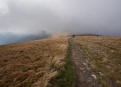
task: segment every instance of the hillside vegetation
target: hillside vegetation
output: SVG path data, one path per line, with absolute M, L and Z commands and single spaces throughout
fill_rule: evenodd
M 58 34 L 55 34 L 51 37 L 45 39 L 30 41 L 25 42 L 6 45 L 1 45 L 0 48 L 0 87 L 70 87 L 74 84 L 74 80 L 76 81 L 76 77 L 75 80 L 74 77 L 75 71 L 72 61 L 72 45 L 68 43 L 71 40 L 77 44 L 81 48 L 84 53 L 85 58 L 86 56 L 86 62 L 83 62 L 84 65 L 86 65 L 87 69 L 93 73 L 93 75 L 98 82 L 100 86 L 101 87 L 121 87 L 121 37 L 103 36 L 82 36 L 68 37 L 68 35 L 72 35 L 68 33 L 60 34 L 62 33 Z
M 87 64 L 89 69 L 93 71 L 97 78 L 99 84 L 103 87 L 121 87 L 121 37 L 101 36 L 78 36 L 74 38 L 75 41 L 79 43 L 81 48 L 84 50 L 85 54 L 85 55 L 87 58 Z
M 31 41 L 20 43 L 13 44 L 0 46 L 0 87 L 45 87 L 52 86 L 54 82 L 52 82 L 56 77 L 59 73 L 59 71 L 63 71 L 64 69 L 64 63 L 65 65 L 64 59 L 66 54 L 68 43 L 68 37 L 64 36 L 66 37 L 59 37 L 53 38 L 53 37 L 46 39 Z

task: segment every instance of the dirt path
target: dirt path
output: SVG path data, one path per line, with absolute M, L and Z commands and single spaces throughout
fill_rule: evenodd
M 90 71 L 87 65 L 88 63 L 88 62 L 84 56 L 84 52 L 83 51 L 80 47 L 79 44 L 78 45 L 75 41 L 74 42 L 72 38 L 70 41 L 72 52 L 72 59 L 74 64 L 75 74 L 75 86 L 73 87 L 99 87 L 99 86 L 96 80 L 96 76 L 90 72 Z

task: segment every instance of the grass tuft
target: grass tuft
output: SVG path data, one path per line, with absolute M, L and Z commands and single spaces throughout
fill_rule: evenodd
M 64 71 L 60 72 L 59 76 L 56 78 L 57 80 L 58 87 L 72 87 L 74 83 L 74 72 L 73 65 L 71 57 L 71 47 L 70 43 L 69 43 L 67 51 L 67 54 L 65 60 L 66 63 L 64 67 L 66 69 Z

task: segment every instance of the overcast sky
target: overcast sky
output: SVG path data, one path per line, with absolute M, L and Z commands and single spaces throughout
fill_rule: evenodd
M 65 32 L 84 33 L 96 33 L 98 29 L 99 34 L 108 35 L 121 35 L 121 0 L 0 0 L 0 34 L 3 35 L 7 34 L 5 33 L 10 33 L 19 35 L 24 34 L 36 34 L 34 35 L 41 33 L 41 31 L 45 30 L 45 31 L 50 33 L 57 32 Z M 4 39 L 3 36 L 2 37 L 2 39 Z

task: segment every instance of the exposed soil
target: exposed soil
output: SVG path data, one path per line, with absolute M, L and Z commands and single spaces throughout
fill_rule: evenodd
M 72 58 L 74 66 L 75 72 L 75 83 L 74 87 L 100 87 L 98 84 L 97 80 L 96 82 L 96 77 L 89 69 L 87 63 L 88 65 L 88 62 L 85 57 L 84 54 L 83 50 L 81 49 L 79 44 L 77 43 L 72 39 L 70 41 L 72 52 Z

